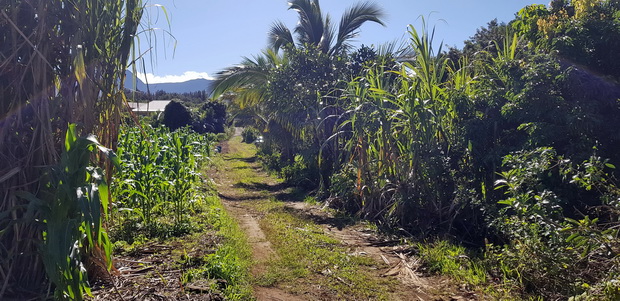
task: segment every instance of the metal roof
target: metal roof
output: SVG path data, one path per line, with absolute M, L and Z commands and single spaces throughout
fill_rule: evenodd
M 128 102 L 129 105 L 133 112 L 160 112 L 164 111 L 165 107 L 172 101 L 170 100 L 153 100 L 153 101 L 146 103 Z

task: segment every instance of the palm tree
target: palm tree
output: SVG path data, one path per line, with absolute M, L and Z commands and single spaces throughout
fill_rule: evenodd
M 261 105 L 267 97 L 268 78 L 271 71 L 278 66 L 288 63 L 286 54 L 280 55 L 270 49 L 266 49 L 260 54 L 252 58 L 244 57 L 241 63 L 218 72 L 217 77 L 213 84 L 212 98 L 217 98 L 225 93 L 230 92 L 235 94 L 235 100 L 237 104 L 241 109 L 250 108 L 263 122 L 268 123 L 270 119 L 266 112 Z
M 313 45 L 324 53 L 332 55 L 345 52 L 352 46 L 347 42 L 358 35 L 359 29 L 365 22 L 369 21 L 384 25 L 382 19 L 384 15 L 383 10 L 375 4 L 368 2 L 363 2 L 355 5 L 345 11 L 340 21 L 337 34 L 333 31 L 336 29 L 332 26 L 331 18 L 329 14 L 323 15 L 320 7 L 319 0 L 289 0 L 290 9 L 297 11 L 299 15 L 299 22 L 294 31 L 297 36 L 298 46 Z M 291 47 L 295 47 L 295 42 L 290 30 L 280 21 L 276 21 L 273 25 L 269 33 L 269 45 L 276 51 L 281 48 Z
M 336 42 L 334 44 L 334 30 L 331 24 L 329 13 L 324 17 L 320 10 L 319 0 L 290 0 L 290 9 L 294 9 L 299 13 L 300 21 L 295 30 L 300 45 L 314 45 L 324 53 L 333 54 L 339 54 L 350 48 L 349 40 L 357 35 L 362 24 L 367 21 L 371 21 L 384 25 L 381 19 L 384 15 L 382 9 L 371 3 L 366 2 L 355 5 L 347 10 L 342 17 L 339 26 Z M 214 83 L 213 99 L 225 92 L 235 92 L 242 106 L 253 105 L 265 98 L 269 72 L 274 68 L 287 62 L 286 54 L 278 56 L 277 49 L 296 46 L 289 29 L 281 21 L 276 21 L 269 33 L 269 42 L 271 49 L 264 50 L 262 54 L 251 59 L 246 57 L 240 64 L 226 69 L 218 73 L 217 79 Z
M 286 63 L 286 55 L 280 55 L 270 49 L 262 50 L 262 53 L 252 58 L 244 57 L 240 64 L 227 68 L 217 73 L 217 77 L 213 84 L 213 90 L 212 95 L 214 99 L 226 92 L 233 92 L 237 95 L 237 99 L 241 101 L 241 107 L 254 105 L 261 100 L 265 96 L 269 73 L 273 68 Z

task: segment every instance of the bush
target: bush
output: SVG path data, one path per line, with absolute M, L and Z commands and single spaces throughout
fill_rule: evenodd
M 309 166 L 303 159 L 302 155 L 296 155 L 293 163 L 282 168 L 281 173 L 282 177 L 284 178 L 286 183 L 297 187 L 309 189 L 315 187 L 316 183 L 313 181 L 312 172 Z
M 196 132 L 201 133 L 225 133 L 225 126 L 227 119 L 226 105 L 220 102 L 209 101 L 200 107 L 193 122 L 192 127 Z
M 193 125 L 192 117 L 190 111 L 181 103 L 177 101 L 173 100 L 165 107 L 163 121 L 164 125 L 170 129 L 170 132 L 186 126 Z
M 263 167 L 267 170 L 277 172 L 281 172 L 282 166 L 280 162 L 281 154 L 280 152 L 266 145 L 262 145 L 257 152 L 257 157 L 261 162 Z
M 356 180 L 357 176 L 355 166 L 348 164 L 342 167 L 339 171 L 335 173 L 330 177 L 329 198 L 329 206 L 335 209 L 343 209 L 349 212 L 353 212 L 357 209 L 359 209 L 359 199 L 356 195 L 355 191 L 356 187 Z
M 246 127 L 242 132 L 242 141 L 246 143 L 252 143 L 256 140 L 259 135 L 259 131 L 256 129 L 252 127 Z
M 617 201 L 620 194 L 614 179 L 608 171 L 616 167 L 595 155 L 581 164 L 573 165 L 569 160 L 557 155 L 553 148 L 538 148 L 531 151 L 521 151 L 505 156 L 503 166 L 509 170 L 498 173 L 502 178 L 496 182 L 496 189 L 503 189 L 507 198 L 498 202 L 501 207 L 490 223 L 508 243 L 500 248 L 489 248 L 488 256 L 490 265 L 500 267 L 504 279 L 521 284 L 526 291 L 551 300 L 583 293 L 600 295 L 602 300 L 617 300 L 611 297 L 619 292 L 613 277 L 617 277 L 618 239 L 617 223 L 619 210 Z M 569 199 L 565 191 L 576 186 L 571 192 L 578 195 L 580 190 L 597 190 L 601 196 L 592 200 Z M 607 220 L 606 225 L 598 222 L 599 218 Z M 584 212 L 574 213 L 580 206 Z M 594 300 L 580 297 L 574 300 Z M 591 218 L 585 214 L 590 214 L 599 217 Z

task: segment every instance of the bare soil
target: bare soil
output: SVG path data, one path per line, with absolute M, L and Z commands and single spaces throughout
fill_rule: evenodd
M 193 258 L 200 258 L 206 254 L 215 252 L 217 235 L 207 233 L 197 236 L 189 236 L 166 242 L 159 242 L 153 241 L 140 246 L 129 254 L 114 257 L 114 270 L 110 273 L 104 272 L 96 276 L 99 280 L 93 285 L 93 300 L 156 300 L 160 301 L 177 300 L 197 300 L 214 301 L 225 300 L 221 294 L 212 292 L 209 281 L 201 280 L 183 285 L 182 280 L 183 270 L 191 267 L 191 262 L 179 266 L 178 261 L 182 260 L 182 256 Z M 226 284 L 217 280 L 211 280 L 222 287 Z

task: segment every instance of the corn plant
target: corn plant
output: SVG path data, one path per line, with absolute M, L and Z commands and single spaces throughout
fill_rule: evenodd
M 412 26 L 409 31 L 414 55 L 412 59 L 401 64 L 401 69 L 392 70 L 378 64 L 368 69 L 365 76 L 350 82 L 343 97 L 350 109 L 342 115 L 338 135 L 348 138 L 342 143 L 347 151 L 343 155 L 351 157 L 347 160 L 353 163 L 357 169 L 356 182 L 360 214 L 375 219 L 386 219 L 393 222 L 403 218 L 407 207 L 423 208 L 443 221 L 453 213 L 442 185 L 450 185 L 451 178 L 446 175 L 446 162 L 457 138 L 458 131 L 456 105 L 445 90 L 448 85 L 457 85 L 464 90 L 468 83 L 468 72 L 450 70 L 440 48 L 437 54 L 433 49 L 433 34 L 425 29 L 421 34 Z M 448 77 L 453 74 L 461 75 L 453 84 Z
M 105 260 L 101 267 L 109 269 L 111 265 L 111 244 L 103 224 L 108 215 L 109 191 L 102 170 L 90 165 L 90 156 L 97 148 L 118 166 L 118 158 L 108 149 L 100 145 L 94 136 L 76 137 L 76 125 L 69 125 L 66 135 L 64 151 L 58 164 L 47 174 L 48 182 L 40 198 L 28 192 L 21 192 L 21 196 L 30 200 L 32 205 L 41 212 L 43 224 L 43 240 L 40 250 L 48 277 L 56 286 L 55 294 L 57 299 L 82 300 L 84 295 L 91 295 L 87 283 L 86 259 L 91 253 L 104 254 L 104 258 L 94 260 Z
M 180 129 L 171 133 L 165 127 L 153 128 L 144 124 L 141 129 L 137 127 L 125 127 L 120 135 L 118 153 L 122 161 L 122 167 L 116 178 L 115 196 L 118 200 L 117 208 L 120 212 L 129 212 L 125 220 L 117 221 L 128 226 L 135 227 L 134 222 L 143 224 L 143 228 L 151 235 L 163 234 L 157 232 L 163 224 L 162 220 L 170 216 L 173 221 L 173 227 L 178 230 L 186 223 L 195 194 L 195 188 L 200 179 L 198 171 L 201 165 L 210 155 L 210 148 L 213 140 L 213 136 L 205 136 L 197 134 L 187 129 Z

